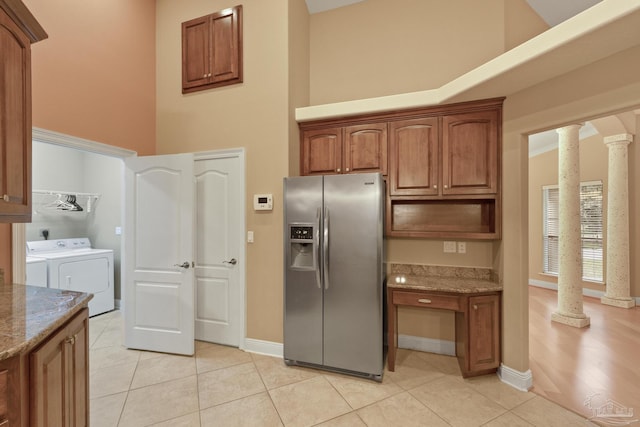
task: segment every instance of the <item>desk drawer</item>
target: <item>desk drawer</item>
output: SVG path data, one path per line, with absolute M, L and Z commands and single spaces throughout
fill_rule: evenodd
M 430 308 L 445 309 L 450 310 L 461 311 L 459 297 L 457 296 L 437 295 L 433 294 L 409 292 L 397 291 L 393 291 L 393 304 L 400 305 L 406 305 Z

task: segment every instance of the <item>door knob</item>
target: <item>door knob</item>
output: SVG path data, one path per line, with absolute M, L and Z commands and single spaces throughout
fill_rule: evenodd
M 235 265 L 237 264 L 237 260 L 234 258 L 230 259 L 232 260 L 227 261 L 223 261 L 223 263 L 228 264 Z
M 174 266 L 175 266 L 187 269 L 190 267 L 190 263 L 187 261 L 186 261 L 181 264 L 174 264 Z

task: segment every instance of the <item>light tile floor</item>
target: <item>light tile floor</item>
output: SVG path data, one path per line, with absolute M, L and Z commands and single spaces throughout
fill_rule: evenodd
M 90 319 L 90 397 L 91 423 L 92 427 L 115 426 L 311 426 L 318 425 L 330 427 L 375 426 L 560 426 L 564 427 L 596 425 L 532 393 L 520 392 L 504 384 L 494 375 L 465 380 L 461 377 L 456 359 L 452 357 L 399 349 L 395 373 L 385 371 L 382 383 L 317 370 L 285 366 L 282 359 L 249 353 L 233 348 L 196 341 L 196 356 L 189 357 L 131 350 L 122 347 L 122 319 L 119 310 Z

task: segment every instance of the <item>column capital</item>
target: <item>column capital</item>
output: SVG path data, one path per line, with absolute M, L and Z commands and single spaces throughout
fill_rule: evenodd
M 575 129 L 579 130 L 583 125 L 584 127 L 584 123 L 574 123 L 555 129 L 558 134 L 561 134 L 570 130 Z
M 603 141 L 605 145 L 614 144 L 622 144 L 627 145 L 633 141 L 633 139 L 634 135 L 624 133 L 622 134 L 613 135 L 605 137 Z

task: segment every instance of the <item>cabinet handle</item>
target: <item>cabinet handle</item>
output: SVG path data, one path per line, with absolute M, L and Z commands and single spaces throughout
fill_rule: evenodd
M 69 344 L 73 345 L 75 344 L 76 336 L 74 335 L 66 338 L 65 342 Z
M 341 172 L 341 168 L 337 168 L 337 172 Z
M 426 304 L 430 304 L 432 301 L 429 299 L 424 298 L 422 299 L 418 299 L 418 302 Z
M 6 194 L 3 195 L 3 199 L 5 202 L 9 202 L 10 200 L 8 195 Z
M 479 309 L 478 308 L 478 307 L 475 303 L 473 306 L 474 311 L 475 310 Z

